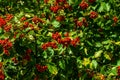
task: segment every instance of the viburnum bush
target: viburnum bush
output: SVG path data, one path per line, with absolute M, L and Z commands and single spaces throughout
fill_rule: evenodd
M 119 0 L 37 0 L 27 1 L 21 0 L 7 1 L 0 1 L 0 13 L 1 11 L 0 18 L 0 80 L 59 80 L 100 80 L 120 80 L 120 28 L 119 30 L 120 24 L 119 20 L 120 16 L 119 14 L 120 6 Z

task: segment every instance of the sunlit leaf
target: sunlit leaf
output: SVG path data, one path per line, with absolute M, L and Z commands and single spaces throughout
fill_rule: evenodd
M 52 74 L 57 75 L 58 73 L 58 72 L 57 68 L 55 64 L 50 64 L 52 63 L 48 64 L 47 64 L 49 72 Z
M 100 51 L 95 52 L 94 58 L 96 58 L 101 57 L 101 55 L 103 52 L 103 50 L 98 50 Z
M 59 28 L 61 24 L 57 21 L 55 19 L 52 23 L 52 24 L 54 28 Z

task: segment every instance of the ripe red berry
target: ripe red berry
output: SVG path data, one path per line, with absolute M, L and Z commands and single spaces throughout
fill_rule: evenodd
M 60 8 L 60 6 L 56 5 L 58 6 L 51 6 L 50 9 L 52 12 L 57 13 Z
M 75 39 L 71 40 L 71 45 L 75 47 L 76 47 L 76 46 L 80 41 L 80 40 L 77 36 Z
M 90 18 L 93 19 L 97 18 L 98 17 L 98 13 L 94 11 L 90 12 Z
M 6 14 L 6 16 L 5 21 L 8 22 L 13 18 L 13 15 L 11 14 Z
M 82 27 L 83 23 L 82 21 L 77 21 L 77 26 Z
M 19 20 L 21 21 L 25 21 L 26 19 L 26 17 L 24 16 Z
M 29 23 L 30 22 L 24 22 L 23 27 L 26 28 L 28 27 Z
M 3 64 L 4 63 L 0 62 L 0 70 L 2 68 Z
M 65 37 L 69 37 L 69 33 L 67 31 L 64 35 Z
M 5 80 L 5 76 L 3 70 L 0 69 L 0 80 Z
M 14 58 L 13 56 L 12 60 L 14 63 L 18 63 L 18 61 L 15 56 Z
M 59 32 L 56 32 L 52 34 L 52 39 L 57 40 L 61 38 L 61 34 L 60 36 Z
M 36 64 L 36 69 L 40 72 L 45 72 L 43 71 L 47 70 L 48 67 L 47 66 L 43 66 L 39 64 Z
M 45 50 L 49 47 L 51 47 L 55 49 L 57 48 L 57 44 L 54 42 L 49 42 L 42 44 L 42 49 Z
M 88 22 L 87 22 L 86 18 L 83 18 L 82 21 L 83 24 L 86 28 L 88 26 Z
M 6 26 L 6 21 L 2 18 L 0 16 L 0 27 L 4 26 L 5 24 Z
M 88 3 L 83 0 L 82 1 L 79 5 L 80 6 L 82 10 L 87 9 L 89 5 L 88 4 Z
M 118 66 L 117 69 L 117 75 L 120 76 L 120 66 Z
M 60 22 L 64 20 L 66 18 L 63 16 L 58 16 L 57 15 L 56 20 Z
M 10 25 L 5 25 L 4 28 L 5 31 L 8 32 L 11 30 L 12 26 L 12 24 L 8 24 Z
M 115 15 L 113 18 L 114 23 L 117 23 L 118 21 L 118 19 Z

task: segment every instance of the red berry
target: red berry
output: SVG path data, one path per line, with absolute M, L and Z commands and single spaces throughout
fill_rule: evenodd
M 83 0 L 79 5 L 80 6 L 82 10 L 87 9 L 89 5 L 88 4 L 88 3 Z
M 77 21 L 77 26 L 82 27 L 83 23 L 82 21 Z
M 114 23 L 117 23 L 118 21 L 118 19 L 115 15 L 113 18 Z
M 57 22 L 58 20 L 59 22 L 64 20 L 66 18 L 63 16 L 57 16 L 56 18 Z
M 93 19 L 97 18 L 98 17 L 98 13 L 94 11 L 90 12 L 90 18 Z

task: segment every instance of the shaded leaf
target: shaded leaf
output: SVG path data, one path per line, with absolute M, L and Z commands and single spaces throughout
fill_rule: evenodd
M 96 69 L 98 65 L 97 61 L 96 60 L 92 60 L 92 64 L 93 68 L 95 68 Z
M 59 60 L 59 65 L 61 69 L 65 69 L 65 62 L 66 61 L 62 60 L 60 62 Z

